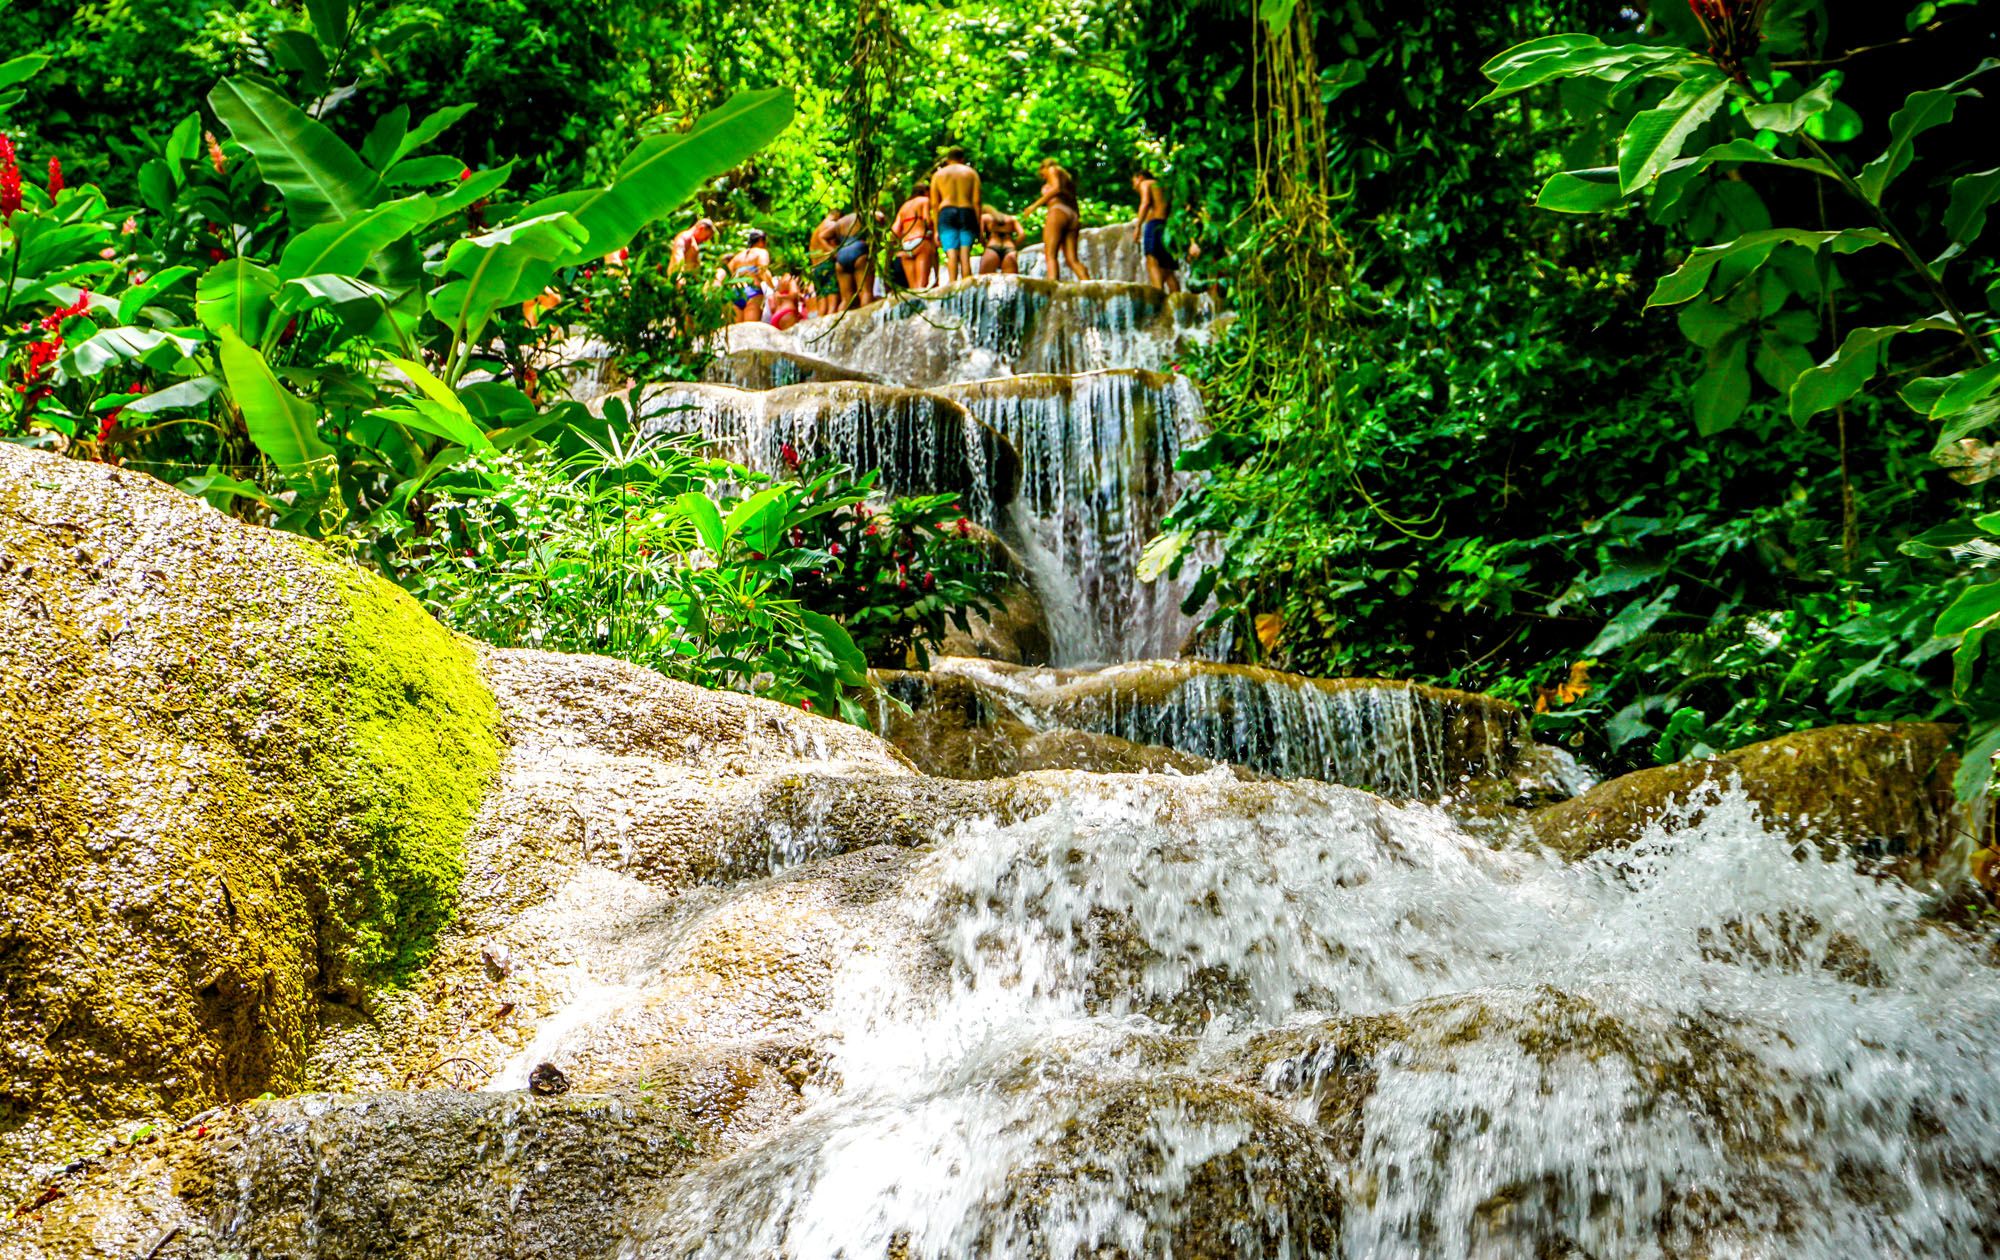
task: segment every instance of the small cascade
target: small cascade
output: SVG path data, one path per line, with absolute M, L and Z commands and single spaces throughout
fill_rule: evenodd
M 841 315 L 811 319 L 784 333 L 762 325 L 739 325 L 726 331 L 725 362 L 756 352 L 778 353 L 883 380 L 922 388 L 1022 373 L 1079 373 L 1115 368 L 1164 368 L 1176 359 L 1184 343 L 1204 337 L 1216 313 L 1213 299 L 1199 294 L 1168 295 L 1142 284 L 1125 282 L 1061 283 L 1009 275 L 974 278 L 946 288 L 893 298 Z
M 1715 797 L 1698 823 L 1664 818 L 1634 852 L 1576 864 L 1487 850 L 1430 809 L 1397 807 L 1326 785 L 1242 785 L 1209 778 L 1078 781 L 1060 806 L 1023 822 L 975 822 L 902 865 L 888 916 L 910 926 L 841 953 L 814 1024 L 827 1053 L 797 1117 L 739 1151 L 665 1180 L 631 1224 L 627 1260 L 722 1260 L 735 1257 L 1432 1256 L 1986 1256 L 2000 1239 L 1986 1206 L 2000 1163 L 2000 1105 L 1988 1085 L 2000 1059 L 2000 987 L 1972 944 L 1921 923 L 1912 891 L 1794 849 L 1739 794 Z
M 1020 493 L 1006 531 L 1029 566 L 1035 586 L 1067 632 L 1058 637 L 1054 665 L 1071 666 L 1170 656 L 1179 650 L 1195 623 L 1180 611 L 1186 583 L 1141 583 L 1136 575 L 1140 554 L 1179 494 L 1182 477 L 1173 468 L 1183 443 L 1199 435 L 1203 421 L 1199 394 L 1183 377 L 1120 369 L 1074 376 L 1046 375 L 1018 376 L 940 388 L 939 393 L 962 404 L 975 419 L 1004 438 L 1019 456 L 1023 473 Z
M 1522 716 L 1516 707 L 1483 696 L 1398 682 L 1312 679 L 1260 668 L 1183 660 L 1133 662 L 1092 670 L 1018 668 L 959 658 L 936 660 L 930 673 L 882 674 L 890 695 L 910 713 L 884 704 L 877 717 L 885 734 L 930 773 L 971 779 L 1014 770 L 1003 749 L 1051 732 L 1074 731 L 1112 737 L 1129 745 L 1161 748 L 1283 779 L 1320 779 L 1403 799 L 1439 799 L 1471 780 L 1501 777 L 1511 773 L 1522 748 Z
M 783 475 L 786 447 L 802 456 L 827 453 L 856 469 L 880 469 L 882 490 L 889 494 L 963 493 L 973 518 L 991 526 L 1014 494 L 1020 464 L 1008 442 L 950 398 L 920 391 L 865 383 L 808 384 L 755 392 L 707 384 L 676 383 L 649 388 L 643 393 L 639 419 L 647 432 L 690 432 L 704 437 L 718 455 L 768 474 Z

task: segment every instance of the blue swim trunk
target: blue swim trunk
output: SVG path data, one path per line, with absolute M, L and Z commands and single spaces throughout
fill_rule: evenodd
M 972 207 L 946 206 L 940 209 L 937 217 L 940 245 L 943 250 L 970 249 L 978 235 L 979 219 L 977 212 Z
M 1142 227 L 1141 241 L 1143 255 L 1156 261 L 1169 270 L 1177 270 L 1177 264 L 1167 249 L 1165 242 L 1165 221 L 1161 219 L 1147 221 Z
M 868 241 L 858 238 L 846 242 L 838 250 L 835 257 L 838 267 L 842 270 L 852 271 L 869 253 Z

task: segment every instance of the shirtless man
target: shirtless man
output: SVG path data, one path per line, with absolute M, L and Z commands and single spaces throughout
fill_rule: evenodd
M 1054 281 L 1061 280 L 1062 263 L 1066 260 L 1077 279 L 1086 281 L 1092 279 L 1077 254 L 1080 235 L 1080 209 L 1074 177 L 1053 158 L 1044 158 L 1039 169 L 1044 181 L 1041 196 L 1017 216 L 1024 219 L 1043 206 L 1047 207 L 1043 230 L 1044 256 L 1047 279 Z
M 980 230 L 981 180 L 977 172 L 966 163 L 966 152 L 955 146 L 946 152 L 944 165 L 933 174 L 929 188 L 929 198 L 938 232 L 939 246 L 945 257 L 948 283 L 971 276 L 971 250 Z
M 924 289 L 929 287 L 937 256 L 937 246 L 927 185 L 919 182 L 897 211 L 893 227 L 908 288 Z
M 671 272 L 698 272 L 701 265 L 700 246 L 715 238 L 715 227 L 709 219 L 701 218 L 690 228 L 674 235 L 670 247 L 670 261 L 669 268 Z
M 775 286 L 770 269 L 772 259 L 766 245 L 766 234 L 759 230 L 751 230 L 746 237 L 746 247 L 727 260 L 733 290 L 731 300 L 737 311 L 737 323 L 761 322 L 763 315 L 766 295 L 772 292 Z
M 835 256 L 841 243 L 837 228 L 848 217 L 835 210 L 829 210 L 809 238 L 809 265 L 808 275 L 814 290 L 812 313 L 816 315 L 830 314 L 837 308 L 839 289 Z
M 985 250 L 980 257 L 979 274 L 1018 274 L 1018 252 L 1023 230 L 1018 219 L 991 205 L 983 206 L 981 222 Z
M 1131 183 L 1140 200 L 1131 239 L 1142 244 L 1142 251 L 1150 282 L 1168 293 L 1179 292 L 1178 265 L 1165 246 L 1166 221 L 1170 212 L 1170 202 L 1164 190 L 1149 170 L 1142 167 L 1135 171 Z

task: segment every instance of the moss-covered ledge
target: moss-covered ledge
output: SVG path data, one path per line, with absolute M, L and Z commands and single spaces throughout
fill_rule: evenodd
M 322 999 L 350 1001 L 414 968 L 451 912 L 464 866 L 463 839 L 501 757 L 497 714 L 472 651 L 394 586 L 305 540 L 243 525 L 146 476 L 0 445 L 0 1193 L 17 1189 L 38 1166 L 79 1154 L 120 1124 L 298 1086 Z

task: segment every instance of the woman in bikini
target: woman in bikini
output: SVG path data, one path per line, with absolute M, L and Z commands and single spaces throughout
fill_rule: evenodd
M 738 313 L 736 323 L 760 322 L 763 316 L 765 295 L 774 287 L 770 271 L 771 256 L 765 245 L 765 233 L 753 229 L 747 235 L 745 248 L 731 257 L 727 262 L 734 291 L 731 300 Z
M 983 208 L 981 225 L 984 248 L 979 260 L 979 274 L 1018 274 L 1018 253 L 1022 231 L 1019 220 L 1014 216 L 1006 214 L 996 207 L 988 205 Z
M 919 183 L 899 209 L 894 221 L 894 234 L 898 242 L 903 269 L 909 287 L 921 290 L 929 287 L 936 263 L 937 247 L 927 183 Z
M 1077 254 L 1080 235 L 1080 214 L 1074 177 L 1053 158 L 1045 158 L 1039 169 L 1044 181 L 1041 197 L 1015 217 L 1025 218 L 1041 207 L 1047 207 L 1043 231 L 1044 252 L 1047 278 L 1053 281 L 1061 280 L 1061 263 L 1065 258 L 1077 278 L 1086 281 L 1092 279 Z
M 794 275 L 787 274 L 777 277 L 770 298 L 769 309 L 765 322 L 782 332 L 788 330 L 806 316 L 806 297 Z

